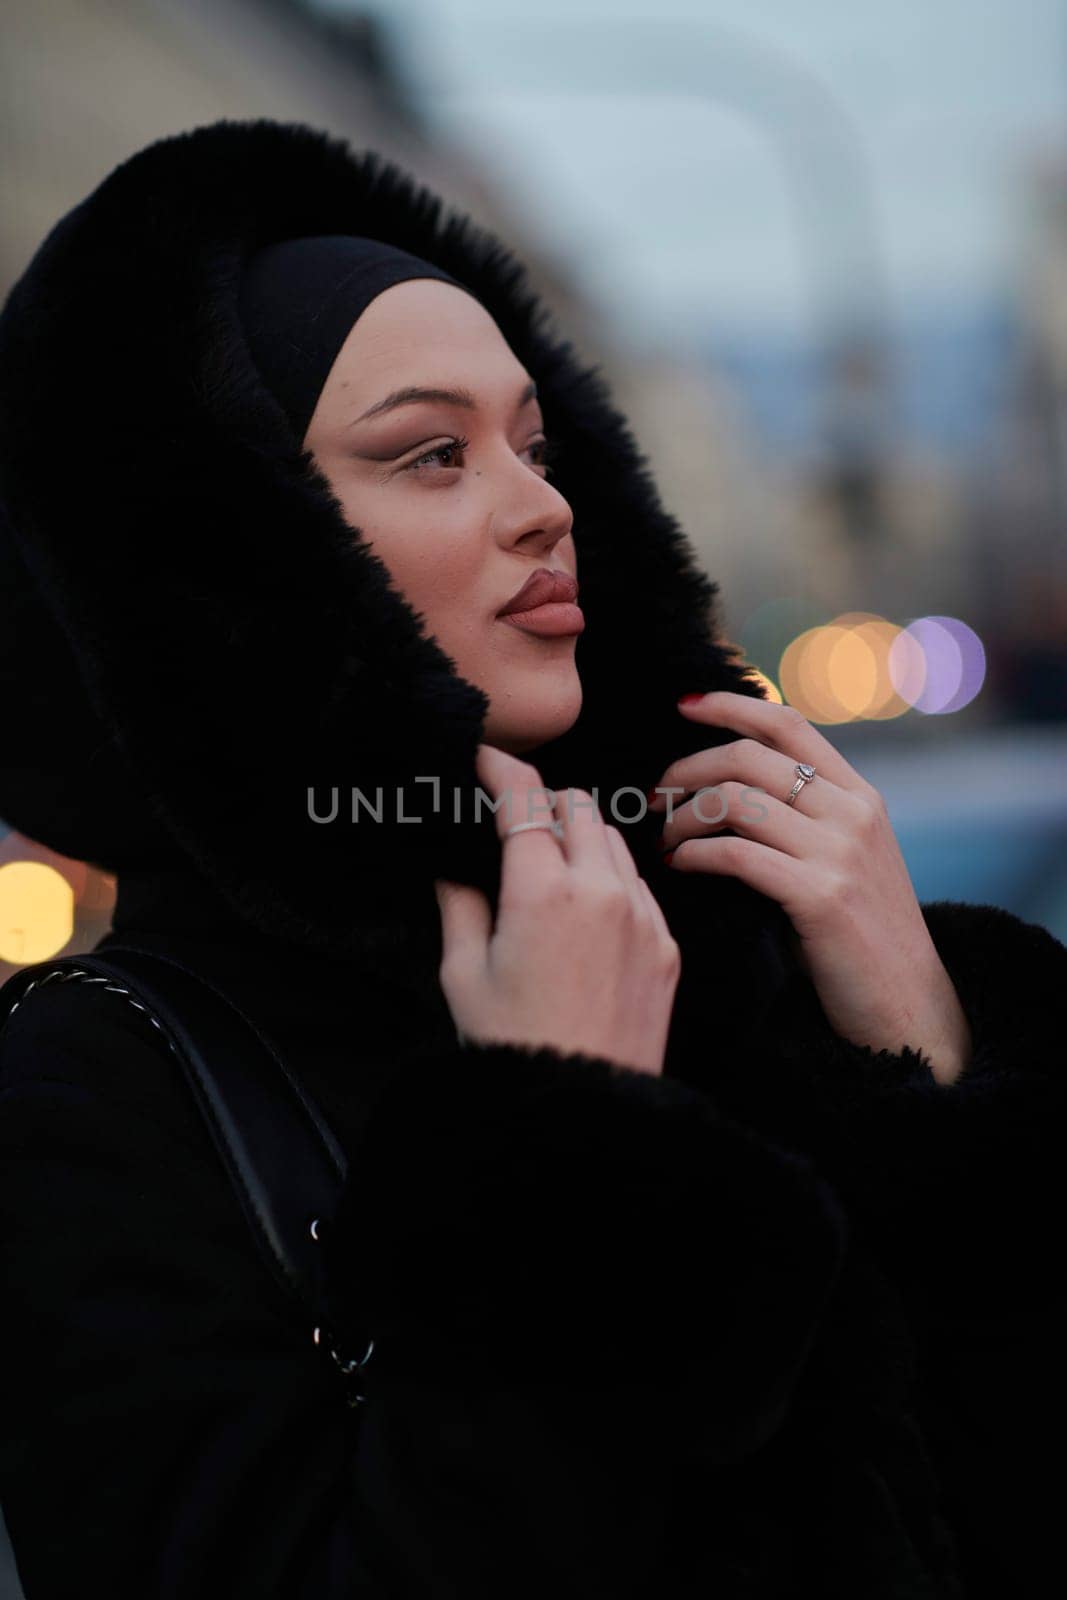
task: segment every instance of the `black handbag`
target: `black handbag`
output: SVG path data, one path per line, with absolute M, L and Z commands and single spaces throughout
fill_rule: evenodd
M 21 968 L 0 988 L 0 1028 L 32 989 L 59 982 L 100 983 L 146 1013 L 179 1063 L 230 1178 L 257 1245 L 274 1276 L 286 1292 L 296 1296 L 310 1324 L 313 1343 L 329 1355 L 342 1377 L 347 1405 L 357 1407 L 365 1400 L 361 1376 L 374 1348 L 371 1338 L 359 1358 L 342 1355 L 329 1315 L 320 1244 L 331 1221 L 348 1170 L 345 1155 L 321 1113 L 281 1057 L 237 1005 L 201 975 L 172 958 L 132 946 L 113 945 L 105 953 L 54 958 Z

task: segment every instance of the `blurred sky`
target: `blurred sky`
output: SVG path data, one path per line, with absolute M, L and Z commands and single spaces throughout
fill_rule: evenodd
M 1012 276 L 1019 225 L 1019 164 L 1067 134 L 1067 7 L 1062 0 L 902 0 L 878 8 L 835 0 L 675 0 L 662 10 L 636 0 L 372 0 L 371 8 L 388 20 L 404 69 L 421 89 L 425 111 L 466 142 L 522 196 L 557 251 L 572 258 L 600 302 L 659 338 L 703 320 L 795 334 L 809 323 L 813 294 L 849 299 L 882 294 L 889 309 L 919 299 L 931 307 L 986 301 Z M 322 9 L 343 9 L 347 0 L 311 0 Z

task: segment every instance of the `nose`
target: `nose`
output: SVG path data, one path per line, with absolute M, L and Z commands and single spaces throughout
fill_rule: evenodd
M 516 460 L 517 481 L 509 482 L 502 491 L 500 505 L 494 519 L 494 534 L 501 547 L 542 553 L 550 551 L 573 531 L 573 514 L 569 503 L 554 485 Z

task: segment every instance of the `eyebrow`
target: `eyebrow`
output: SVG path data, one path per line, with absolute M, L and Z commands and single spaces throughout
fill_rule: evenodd
M 354 419 L 350 426 L 406 405 L 425 402 L 436 402 L 458 406 L 471 410 L 478 410 L 478 403 L 474 395 L 465 388 L 447 388 L 408 386 L 395 391 Z M 537 396 L 537 384 L 532 380 L 523 390 L 515 406 L 516 414 Z

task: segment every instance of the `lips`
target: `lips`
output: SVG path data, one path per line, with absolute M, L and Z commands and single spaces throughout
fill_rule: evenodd
M 575 578 L 563 572 L 542 568 L 536 571 L 498 613 L 499 616 L 528 611 L 541 605 L 557 603 L 575 603 L 579 587 Z

